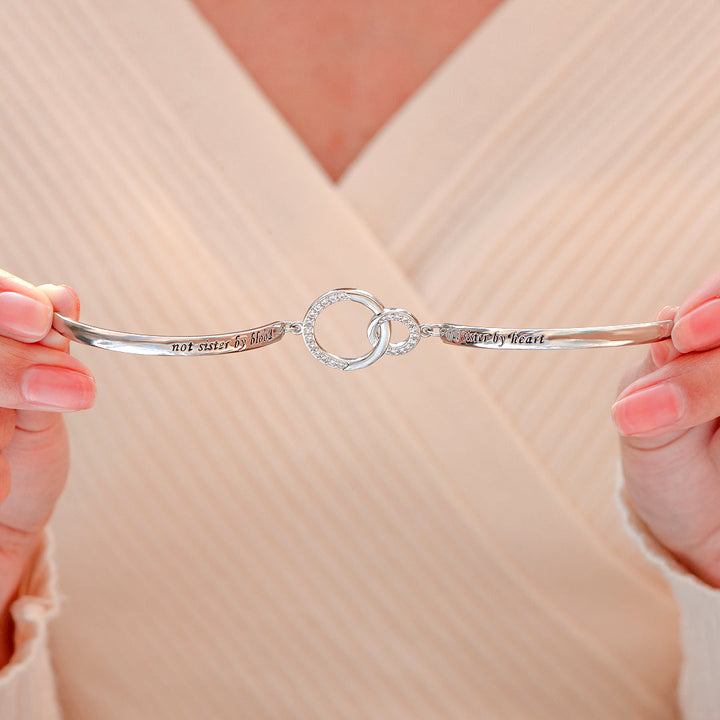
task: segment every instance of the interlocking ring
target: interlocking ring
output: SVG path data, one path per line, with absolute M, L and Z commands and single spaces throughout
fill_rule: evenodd
M 413 349 L 419 342 L 421 335 L 421 330 L 420 325 L 416 317 L 404 309 L 396 308 L 386 308 L 380 313 L 375 315 L 371 320 L 368 326 L 367 333 L 369 341 L 374 345 L 379 342 L 379 334 L 383 326 L 388 324 L 389 321 L 397 321 L 405 325 L 410 331 L 408 337 L 404 341 L 397 343 L 390 343 L 388 348 L 385 354 L 392 355 L 401 355 L 406 353 Z
M 391 332 L 389 322 L 383 322 L 379 329 L 379 338 L 373 344 L 373 348 L 364 355 L 353 358 L 347 358 L 335 355 L 327 351 L 319 344 L 315 335 L 315 324 L 318 316 L 322 310 L 334 303 L 346 300 L 351 300 L 363 304 L 375 313 L 375 317 L 379 317 L 385 309 L 381 302 L 371 294 L 362 290 L 350 288 L 336 288 L 318 297 L 308 309 L 302 323 L 302 333 L 304 341 L 311 354 L 326 365 L 344 370 L 352 370 L 366 367 L 374 362 L 384 354 L 388 348 Z

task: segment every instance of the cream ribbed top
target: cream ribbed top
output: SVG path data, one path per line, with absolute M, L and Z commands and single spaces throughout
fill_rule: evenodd
M 681 711 L 688 720 L 720 717 L 720 592 L 704 586 L 657 547 L 625 503 L 616 503 L 617 439 L 608 411 L 622 373 L 648 351 L 640 347 L 536 353 L 476 352 L 425 339 L 413 352 L 354 373 L 335 372 L 313 360 L 297 336 L 248 354 L 195 358 L 138 357 L 73 346 L 98 379 L 96 408 L 68 417 L 73 455 L 70 482 L 53 519 L 53 543 L 42 550 L 15 606 L 16 655 L 0 675 L 0 718 L 111 720 L 215 718 L 396 718 L 671 719 Z M 276 320 L 299 320 L 314 297 L 334 287 L 360 287 L 426 321 L 538 328 L 651 321 L 662 304 L 677 304 L 720 263 L 720 9 L 714 0 L 678 4 L 672 0 L 507 0 L 450 58 L 380 132 L 336 186 L 329 181 L 290 129 L 189 4 L 176 0 L 47 0 L 3 4 L 0 14 L 0 266 L 32 282 L 70 283 L 82 298 L 81 320 L 104 327 L 154 334 L 227 332 Z M 340 355 L 364 353 L 367 310 L 336 306 L 318 332 Z

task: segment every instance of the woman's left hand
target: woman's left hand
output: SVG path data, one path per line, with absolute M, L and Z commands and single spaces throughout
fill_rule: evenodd
M 620 434 L 621 454 L 628 496 L 635 510 L 656 538 L 682 563 L 705 582 L 720 588 L 720 272 L 706 281 L 677 308 L 664 307 L 656 319 L 675 319 L 671 340 L 653 344 L 644 362 L 623 376 L 611 416 Z

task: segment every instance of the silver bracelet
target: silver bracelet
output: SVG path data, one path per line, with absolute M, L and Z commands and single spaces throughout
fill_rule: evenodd
M 107 330 L 80 323 L 55 312 L 53 327 L 66 338 L 88 345 L 132 354 L 185 356 L 212 355 L 245 351 L 266 346 L 279 341 L 287 333 L 302 335 L 308 350 L 324 364 L 343 370 L 353 370 L 368 366 L 384 355 L 401 355 L 411 351 L 424 337 L 440 337 L 444 343 L 466 347 L 500 349 L 556 349 L 605 347 L 651 343 L 670 337 L 674 321 L 668 320 L 639 324 L 602 327 L 527 329 L 490 328 L 443 323 L 439 324 L 420 324 L 414 315 L 403 309 L 385 307 L 376 297 L 365 291 L 353 288 L 338 288 L 322 294 L 310 305 L 302 321 L 278 321 L 246 330 L 224 334 L 183 337 L 144 335 Z M 330 305 L 345 300 L 357 302 L 369 308 L 374 314 L 367 327 L 367 336 L 372 348 L 360 357 L 347 358 L 330 353 L 319 344 L 315 335 L 315 323 L 320 312 Z M 410 334 L 403 342 L 390 343 L 392 320 L 407 326 Z

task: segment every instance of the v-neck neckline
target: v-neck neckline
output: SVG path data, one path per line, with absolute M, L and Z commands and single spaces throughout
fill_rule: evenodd
M 473 172 L 477 157 L 518 117 L 553 76 L 567 71 L 568 59 L 603 27 L 620 6 L 595 0 L 571 4 L 559 0 L 537 3 L 532 0 L 505 0 L 455 51 L 382 128 L 347 169 L 336 185 L 338 191 L 358 211 L 380 239 L 388 246 L 400 244 L 419 218 L 426 217 L 441 200 L 462 186 L 462 176 Z M 511 37 L 522 37 L 522 45 L 508 41 Z
M 401 124 L 411 109 L 422 105 L 429 86 L 442 83 L 452 75 L 455 58 L 468 47 L 475 45 L 488 26 L 494 24 L 496 16 L 505 12 L 507 6 L 523 6 L 533 0 L 502 0 L 442 61 L 402 103 L 369 140 L 337 180 L 333 180 L 293 127 L 287 122 L 277 107 L 268 97 L 242 62 L 224 42 L 215 29 L 190 0 L 173 3 L 174 7 L 164 7 L 167 2 L 160 0 L 156 3 L 153 12 L 166 17 L 172 22 L 173 16 L 186 15 L 182 26 L 172 27 L 165 37 L 153 36 L 152 41 L 146 35 L 151 26 L 136 25 L 137 13 L 117 11 L 108 0 L 99 0 L 103 15 L 112 17 L 112 29 L 122 37 L 123 42 L 139 59 L 144 72 L 162 72 L 162 81 L 157 85 L 165 90 L 172 88 L 171 104 L 182 103 L 183 90 L 176 86 L 190 78 L 173 78 L 173 66 L 162 67 L 164 61 L 172 62 L 172 58 L 178 47 L 184 44 L 184 39 L 174 36 L 172 31 L 181 27 L 183 31 L 191 30 L 187 37 L 188 42 L 195 42 L 190 38 L 205 35 L 204 49 L 226 56 L 224 65 L 233 67 L 236 78 L 252 86 L 252 93 L 269 115 L 280 121 L 285 133 L 297 147 L 298 152 L 306 157 L 310 172 L 321 175 L 326 183 L 339 193 L 351 171 L 364 164 L 366 156 L 374 153 L 374 149 L 389 130 Z M 204 57 L 195 57 L 197 77 L 201 77 L 205 68 Z M 146 62 L 146 52 L 155 51 L 152 64 Z M 193 91 L 201 88 L 190 82 Z M 223 80 L 231 82 L 229 77 Z
M 103 16 L 110 18 L 112 29 L 145 73 L 192 130 L 196 118 L 200 126 L 208 108 L 216 108 L 223 92 L 232 93 L 244 85 L 244 97 L 253 97 L 252 114 L 272 132 L 268 143 L 253 150 L 267 155 L 269 162 L 290 152 L 339 197 L 351 202 L 357 212 L 365 204 L 370 215 L 364 217 L 376 229 L 372 210 L 388 198 L 384 187 L 406 185 L 409 193 L 403 200 L 417 202 L 434 186 L 439 171 L 462 165 L 470 149 L 466 143 L 475 143 L 513 106 L 539 82 L 538 72 L 549 73 L 557 55 L 564 57 L 568 47 L 581 41 L 587 31 L 597 27 L 598 17 L 608 13 L 608 5 L 598 0 L 569 5 L 563 0 L 549 0 L 541 5 L 532 0 L 503 0 L 410 95 L 377 132 L 335 182 L 264 93 L 247 70 L 190 0 L 156 0 L 151 12 L 169 23 L 168 32 L 159 37 L 153 24 L 137 23 L 142 16 L 142 0 L 128 0 L 124 11 L 110 0 L 97 0 Z M 240 158 L 227 150 L 238 142 L 230 127 L 222 128 L 222 118 L 217 122 L 223 132 L 211 138 L 194 135 L 220 166 L 232 163 Z M 193 56 L 193 74 L 179 74 L 174 60 L 182 48 L 195 48 L 200 44 L 204 53 Z M 515 32 L 523 35 L 522 53 L 506 40 Z M 398 213 L 404 210 L 403 203 L 394 198 Z
M 271 87 L 276 80 L 266 75 L 268 72 L 277 78 L 278 63 L 293 64 L 293 57 L 288 55 L 284 45 L 275 45 L 283 59 L 278 60 L 277 67 L 272 71 L 266 67 L 256 67 L 256 58 L 252 56 L 244 57 L 248 44 L 246 39 L 236 35 L 233 30 L 242 20 L 242 16 L 220 12 L 210 3 L 202 3 L 197 0 L 186 0 L 213 32 L 218 41 L 248 75 L 253 78 L 254 83 L 270 105 L 284 117 L 288 117 L 286 110 L 295 112 L 284 93 L 272 95 L 264 88 Z M 401 98 L 397 97 L 389 98 L 395 107 L 393 111 L 363 144 L 347 164 L 338 178 L 333 179 L 323 162 L 312 149 L 311 142 L 296 125 L 289 120 L 287 122 L 296 138 L 314 158 L 316 162 L 326 174 L 332 184 L 339 186 L 348 168 L 362 155 L 364 150 L 376 135 L 380 134 L 415 96 L 422 92 L 423 87 L 428 84 L 434 74 L 442 69 L 463 44 L 486 24 L 499 7 L 512 0 L 491 0 L 477 7 L 475 13 L 482 12 L 482 17 L 471 27 L 462 27 L 456 23 L 452 23 L 462 34 L 455 44 L 444 56 L 437 59 L 434 67 L 421 78 L 419 83 Z M 306 58 L 311 63 L 299 77 L 307 84 L 293 87 L 292 94 L 319 97 L 323 95 L 317 83 L 308 82 L 309 76 L 316 76 L 313 80 L 318 80 L 324 73 L 322 56 Z M 382 89 L 373 85 L 388 85 L 389 64 L 403 66 L 402 58 L 407 55 L 408 59 L 405 63 L 415 67 L 426 55 L 418 55 L 414 63 L 410 61 L 412 48 L 408 47 L 406 51 L 393 55 L 386 52 L 386 60 L 383 69 L 383 82 L 376 82 L 355 95 L 367 97 L 369 93 L 378 100 Z M 361 75 L 365 67 L 372 66 L 378 67 L 376 57 L 367 54 L 358 64 L 351 57 L 341 63 L 349 70 L 355 67 L 351 74 Z M 322 12 L 313 24 L 326 27 L 330 21 L 336 24 L 340 17 L 336 15 L 325 16 Z M 342 137 L 350 125 L 351 115 L 341 118 L 341 124 L 334 129 Z M 279 30 L 285 40 L 294 33 L 286 29 L 287 19 L 279 23 Z M 318 36 L 317 48 L 328 48 L 328 42 L 333 38 Z M 375 124 L 373 120 L 360 113 L 361 123 L 368 128 Z M 428 46 L 422 37 L 417 37 L 417 46 L 422 47 Z M 316 42 L 304 37 L 303 43 L 315 46 Z M 390 27 L 383 27 L 383 34 L 391 32 Z M 329 106 L 332 115 L 336 116 L 335 107 Z M 404 79 L 408 78 L 408 72 L 397 76 Z M 375 107 L 388 104 L 377 101 Z M 355 81 L 348 78 L 349 84 L 356 85 Z M 344 111 L 348 111 L 346 95 Z M 275 24 L 273 24 L 272 33 L 276 32 Z M 323 124 L 328 128 L 327 117 Z M 437 24 L 430 26 L 437 31 Z M 333 80 L 333 88 L 339 81 Z M 358 22 L 366 19 L 358 17 Z M 374 43 L 372 49 L 376 47 L 378 43 Z M 257 75 L 261 69 L 263 75 Z M 254 72 L 249 68 L 254 66 Z

